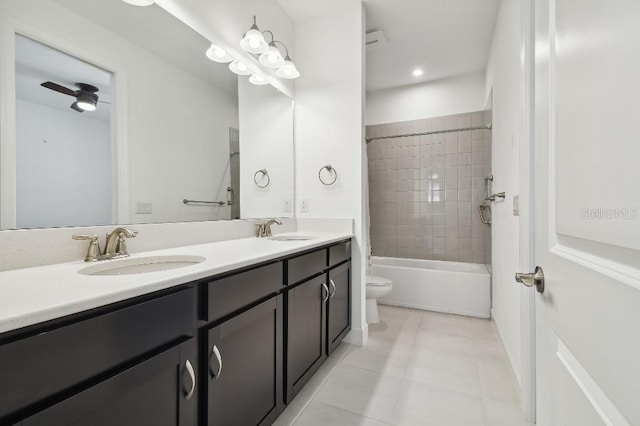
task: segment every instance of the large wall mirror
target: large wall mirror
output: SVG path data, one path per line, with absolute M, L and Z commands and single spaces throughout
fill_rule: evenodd
M 230 72 L 226 66 L 209 61 L 204 54 L 211 42 L 157 5 L 141 8 L 116 0 L 0 0 L 0 229 L 214 220 L 293 215 L 293 100 L 270 86 L 254 86 Z

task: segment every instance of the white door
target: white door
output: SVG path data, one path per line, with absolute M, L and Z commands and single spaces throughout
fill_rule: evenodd
M 536 29 L 535 96 L 535 208 L 536 216 L 535 249 L 536 263 L 544 269 L 545 290 L 536 294 L 537 392 L 537 422 L 544 426 L 640 425 L 640 0 L 537 0 L 535 8 Z

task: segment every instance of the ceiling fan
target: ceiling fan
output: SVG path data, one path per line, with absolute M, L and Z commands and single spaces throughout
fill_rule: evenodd
M 99 101 L 98 95 L 96 94 L 99 90 L 98 88 L 92 85 L 84 83 L 75 83 L 79 90 L 73 90 L 50 81 L 41 83 L 41 86 L 60 93 L 70 96 L 75 97 L 76 101 L 71 106 L 72 109 L 81 113 L 85 111 L 95 111 L 98 102 L 103 103 L 107 103 L 109 102 Z

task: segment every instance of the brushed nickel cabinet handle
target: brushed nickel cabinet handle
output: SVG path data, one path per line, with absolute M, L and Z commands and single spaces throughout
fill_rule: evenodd
M 185 389 L 186 394 L 185 395 L 185 399 L 189 401 L 192 397 L 194 393 L 196 385 L 195 373 L 192 365 L 188 359 L 185 363 L 185 369 L 189 376 L 191 383 L 190 387 L 187 389 Z
M 333 298 L 335 295 L 337 290 L 336 287 L 335 283 L 331 278 L 330 280 L 330 284 L 333 290 L 332 294 L 331 292 L 329 298 Z
M 329 298 L 329 294 L 330 294 L 329 290 L 326 284 L 324 283 L 322 283 L 322 299 L 323 303 L 326 303 Z
M 215 344 L 212 348 L 210 358 L 210 372 L 215 381 L 219 378 L 223 368 L 222 359 L 220 352 L 216 345 Z M 214 371 L 213 367 L 211 364 L 211 360 L 215 357 L 218 364 L 218 366 L 217 371 Z

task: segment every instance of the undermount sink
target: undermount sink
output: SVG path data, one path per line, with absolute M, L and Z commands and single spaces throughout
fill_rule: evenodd
M 85 275 L 128 275 L 139 274 L 163 271 L 181 268 L 191 266 L 202 262 L 207 259 L 200 256 L 178 255 L 172 256 L 156 256 L 136 258 L 129 258 L 120 260 L 106 261 L 81 269 L 79 273 Z
M 281 235 L 277 236 L 273 236 L 268 238 L 269 240 L 278 241 L 305 241 L 314 239 L 315 237 L 310 236 L 288 235 Z

